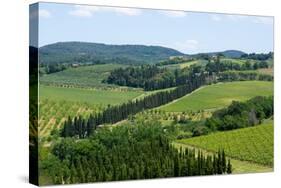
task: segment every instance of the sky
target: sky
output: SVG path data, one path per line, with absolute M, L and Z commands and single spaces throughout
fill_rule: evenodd
M 68 4 L 46 3 L 39 3 L 39 47 L 56 42 L 75 41 L 92 42 L 110 44 L 130 44 L 157 45 L 175 49 L 186 54 L 190 54 L 206 52 L 213 52 L 227 50 L 240 50 L 249 53 L 266 53 L 273 50 L 273 26 L 274 22 L 273 17 L 255 16 L 224 14 L 195 12 L 175 11 L 144 9 L 114 7 L 94 6 Z

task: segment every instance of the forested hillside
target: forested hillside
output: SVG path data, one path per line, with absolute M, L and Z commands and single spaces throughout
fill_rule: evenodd
M 39 49 L 40 53 L 40 63 L 91 63 L 97 64 L 104 63 L 111 63 L 132 64 L 155 63 L 168 58 L 171 56 L 178 56 L 185 55 L 180 52 L 176 50 L 164 47 L 156 46 L 134 45 L 112 45 L 97 43 L 75 42 L 60 42 L 44 46 Z

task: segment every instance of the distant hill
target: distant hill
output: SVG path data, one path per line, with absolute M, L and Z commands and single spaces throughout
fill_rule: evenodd
M 135 64 L 152 63 L 156 63 L 160 61 L 168 58 L 171 56 L 180 56 L 184 55 L 184 54 L 176 50 L 169 48 L 157 46 L 133 45 L 110 45 L 98 43 L 76 42 L 60 42 L 41 47 L 39 50 L 40 56 L 40 63 L 88 63 L 112 63 Z
M 193 55 L 191 56 L 196 56 L 204 54 L 211 56 L 219 54 L 223 54 L 225 57 L 230 58 L 240 58 L 242 55 L 247 54 L 245 52 L 237 50 L 225 50 L 227 51 L 217 52 L 201 53 Z

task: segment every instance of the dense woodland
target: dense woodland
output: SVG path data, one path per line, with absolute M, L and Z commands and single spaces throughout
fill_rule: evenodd
M 192 66 L 188 68 L 179 70 L 180 69 L 172 70 L 164 69 L 154 65 L 145 65 L 147 66 L 136 67 L 122 68 L 112 71 L 108 78 L 105 82 L 112 84 L 116 84 L 121 86 L 140 87 L 146 90 L 155 90 L 184 85 L 189 83 L 191 79 L 196 79 L 196 76 L 204 74 L 203 70 L 201 66 Z
M 159 62 L 168 58 L 171 56 L 178 56 L 185 55 L 180 52 L 176 50 L 159 46 L 132 45 L 110 45 L 99 43 L 75 42 L 60 42 L 40 47 L 40 63 L 52 63 L 73 63 L 77 62 L 82 63 L 92 63 L 95 61 L 101 61 L 105 63 L 135 64 L 145 64 Z
M 270 53 L 261 53 L 257 54 L 259 53 L 255 53 L 245 54 L 241 55 L 241 59 L 242 58 L 257 60 L 261 60 L 263 61 L 269 59 L 273 59 L 274 55 L 274 53 L 272 52 L 268 52 Z
M 247 61 L 241 65 L 237 63 L 233 63 L 230 61 L 221 61 L 219 57 L 213 62 L 209 62 L 206 66 L 206 71 L 210 74 L 212 74 L 226 71 L 235 70 L 243 71 L 246 70 L 256 70 L 260 68 L 268 68 L 269 66 L 267 62 L 265 61 L 260 61 L 254 62 L 252 65 L 250 61 Z
M 154 121 L 152 122 L 142 122 L 138 124 L 119 126 L 113 129 L 107 128 L 102 128 L 90 138 L 77 141 L 71 138 L 66 138 L 55 144 L 50 155 L 43 162 L 41 167 L 46 173 L 50 174 L 53 182 L 58 184 L 79 183 L 103 181 L 142 179 L 155 178 L 218 174 L 232 173 L 232 165 L 226 158 L 223 149 L 216 154 L 205 156 L 200 151 L 196 152 L 193 150 L 180 148 L 180 151 L 171 145 L 164 129 L 159 122 Z
M 126 86 L 133 87 L 142 88 L 145 90 L 152 90 L 161 89 L 178 86 L 186 84 L 192 75 L 198 74 L 203 72 L 205 73 L 207 72 L 210 76 L 214 76 L 219 75 L 219 81 L 228 80 L 228 81 L 241 80 L 272 80 L 272 76 L 262 76 L 255 73 L 243 72 L 235 74 L 229 73 L 224 73 L 227 71 L 236 71 L 255 70 L 261 68 L 268 68 L 269 66 L 267 62 L 263 61 L 252 63 L 248 61 L 241 65 L 240 64 L 227 61 L 221 61 L 219 56 L 214 59 L 215 60 L 210 60 L 205 67 L 195 65 L 182 69 L 171 70 L 167 69 L 154 65 L 145 65 L 138 67 L 130 67 L 117 69 L 111 72 L 109 76 L 105 82 L 122 86 Z M 183 59 L 177 60 L 176 57 L 176 62 Z
M 273 97 L 262 97 L 258 96 L 249 100 L 245 102 L 241 102 L 235 101 L 229 106 L 218 111 L 214 112 L 212 117 L 206 120 L 206 126 L 212 130 L 221 130 L 219 131 L 229 130 L 247 127 L 254 126 L 261 123 L 263 119 L 269 118 L 273 116 Z

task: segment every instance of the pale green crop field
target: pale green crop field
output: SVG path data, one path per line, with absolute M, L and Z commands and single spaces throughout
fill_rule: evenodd
M 40 77 L 40 82 L 41 84 L 56 85 L 67 85 L 83 87 L 115 87 L 114 85 L 110 85 L 105 83 L 103 83 L 103 80 L 107 78 L 112 70 L 116 69 L 121 68 L 127 67 L 127 65 L 113 64 L 99 64 L 101 65 L 80 66 L 82 67 L 73 68 L 69 68 L 63 71 L 50 74 Z
M 47 99 L 57 101 L 83 102 L 85 103 L 101 105 L 109 105 L 107 104 L 114 105 L 124 103 L 137 97 L 143 93 L 142 91 L 135 91 L 131 90 L 127 91 L 117 90 L 107 90 L 91 89 L 69 88 L 68 88 L 49 86 L 40 85 L 39 94 L 40 99 Z
M 233 101 L 244 101 L 251 98 L 255 96 L 266 96 L 273 95 L 273 82 L 261 81 L 237 81 L 239 82 L 220 83 L 202 87 L 192 93 L 185 96 L 176 101 L 170 103 L 161 107 L 160 109 L 171 112 L 176 112 L 187 111 L 194 110 L 192 111 L 201 110 L 207 110 L 220 108 L 229 105 Z

